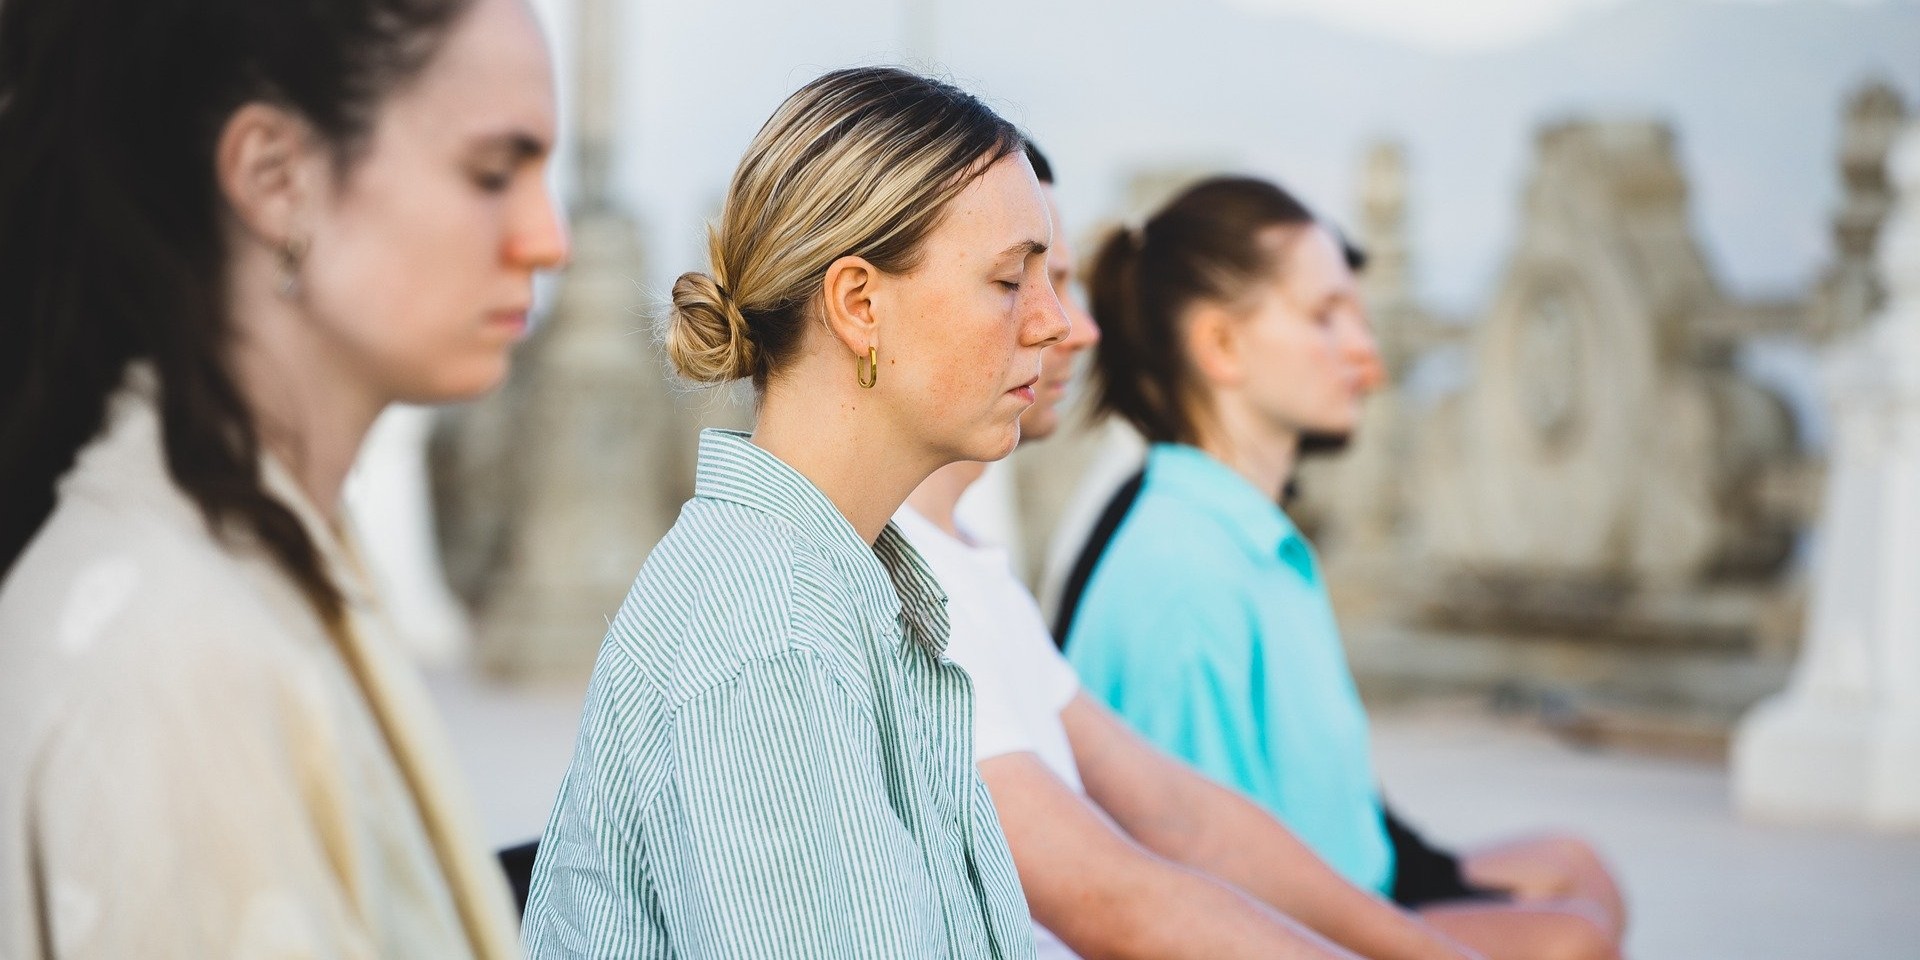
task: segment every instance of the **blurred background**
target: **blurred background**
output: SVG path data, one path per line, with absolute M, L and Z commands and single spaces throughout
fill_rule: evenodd
M 571 750 L 580 695 L 608 617 L 690 489 L 698 428 L 751 423 L 751 396 L 672 383 L 653 330 L 672 277 L 704 266 L 705 231 L 747 140 L 785 95 L 827 68 L 898 62 L 955 80 L 1022 125 L 1054 161 L 1066 233 L 1080 250 L 1197 177 L 1230 170 L 1278 179 L 1369 252 L 1364 284 L 1390 376 L 1347 449 L 1309 462 L 1288 507 L 1322 551 L 1356 672 L 1373 711 L 1387 792 L 1452 844 L 1535 826 L 1590 834 L 1616 859 L 1636 911 L 1628 947 L 1639 958 L 1920 957 L 1920 135 L 1920 4 L 1904 0 L 1108 0 L 813 0 L 536 0 L 555 45 L 568 125 L 557 187 L 574 215 L 575 264 L 543 289 L 543 315 L 505 390 L 465 409 L 394 411 L 372 437 L 349 494 L 369 555 L 450 716 L 498 843 L 537 834 Z M 973 526 L 1011 543 L 1029 582 L 1047 605 L 1107 493 L 1138 465 L 1139 443 L 1122 428 L 1079 415 L 1059 438 L 1016 452 L 963 505 Z

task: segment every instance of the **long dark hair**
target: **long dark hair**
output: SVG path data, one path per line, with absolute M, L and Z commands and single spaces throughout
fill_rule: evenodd
M 1196 411 L 1200 402 L 1190 362 L 1181 346 L 1180 319 L 1195 302 L 1236 303 L 1282 268 L 1274 247 L 1264 240 L 1275 227 L 1303 227 L 1316 222 L 1310 211 L 1285 190 L 1267 181 L 1245 177 L 1215 177 L 1191 187 L 1169 202 L 1137 229 L 1118 228 L 1098 247 L 1089 277 L 1090 306 L 1103 334 L 1091 370 L 1096 409 L 1123 417 L 1152 442 L 1197 443 Z
M 0 361 L 0 575 L 10 570 L 55 506 L 55 483 L 102 426 L 107 398 L 136 358 L 156 368 L 167 468 L 216 532 L 250 535 L 281 564 L 329 623 L 340 617 L 341 599 L 296 516 L 261 487 L 257 428 L 225 364 L 232 329 L 224 297 L 228 252 L 222 233 L 224 201 L 216 182 L 213 151 L 228 117 L 248 102 L 268 102 L 300 114 L 332 149 L 339 171 L 351 165 L 383 96 L 422 70 L 471 0 L 0 0 L 0 309 L 8 340 Z

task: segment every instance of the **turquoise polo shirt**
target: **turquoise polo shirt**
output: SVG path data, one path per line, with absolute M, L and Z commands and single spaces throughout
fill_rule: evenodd
M 1329 599 L 1312 548 L 1274 500 L 1228 467 L 1192 446 L 1159 443 L 1150 449 L 1141 495 L 1094 570 L 1068 638 L 1067 654 L 1086 687 L 1155 744 L 1253 799 L 1282 820 L 1336 870 L 1358 886 L 1384 894 L 1390 891 L 1395 866 L 1376 787 L 1367 720 L 1345 657 Z

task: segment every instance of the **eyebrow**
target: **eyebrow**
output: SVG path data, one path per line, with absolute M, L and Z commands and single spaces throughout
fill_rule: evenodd
M 1049 248 L 1048 244 L 1037 240 L 1028 239 L 1014 244 L 1005 249 L 995 258 L 997 263 L 1012 259 L 1023 260 L 1036 255 L 1044 255 Z
M 545 140 L 533 134 L 522 131 L 512 131 L 504 133 L 485 135 L 480 138 L 481 148 L 485 150 L 501 150 L 507 153 L 513 162 L 517 162 L 544 157 L 550 152 L 550 144 Z

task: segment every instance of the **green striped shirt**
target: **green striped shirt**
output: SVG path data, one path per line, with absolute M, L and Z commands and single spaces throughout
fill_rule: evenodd
M 605 639 L 590 686 L 575 754 L 539 852 L 524 928 L 530 956 L 613 958 L 1032 958 L 1029 913 L 995 813 L 972 763 L 972 683 L 943 653 L 949 630 L 943 592 L 922 559 L 890 523 L 871 548 L 811 482 L 740 434 L 709 429 L 702 434 L 695 496 L 646 562 Z

